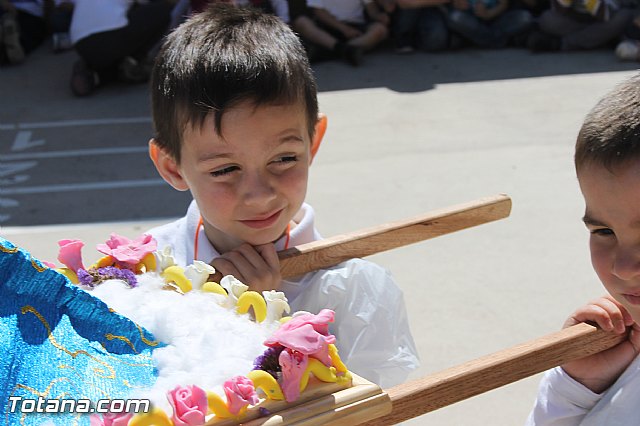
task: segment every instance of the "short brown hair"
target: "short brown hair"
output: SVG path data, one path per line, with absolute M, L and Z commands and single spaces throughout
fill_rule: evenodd
M 305 51 L 300 41 L 287 25 L 276 16 L 265 14 L 256 9 L 237 7 L 226 4 L 214 3 L 201 13 L 196 14 L 169 34 L 159 53 L 152 73 L 151 84 L 152 111 L 157 143 L 179 163 L 182 136 L 187 125 L 202 126 L 207 115 L 213 112 L 216 132 L 221 135 L 220 126 L 223 114 L 231 108 L 245 101 L 253 102 L 257 106 L 271 104 L 291 104 L 299 102 L 305 106 L 309 135 L 313 136 L 318 115 L 317 90 L 315 80 Z
M 604 96 L 587 115 L 580 130 L 575 148 L 574 164 L 578 171 L 587 164 L 594 164 L 603 166 L 610 170 L 630 160 L 640 157 L 640 73 L 625 80 Z

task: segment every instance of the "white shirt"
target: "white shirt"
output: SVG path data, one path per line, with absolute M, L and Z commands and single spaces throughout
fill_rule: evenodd
M 122 28 L 128 25 L 127 13 L 134 0 L 75 0 L 75 4 L 69 31 L 71 42 L 74 44 L 78 41 L 94 34 Z
M 419 359 L 409 326 L 402 292 L 387 270 L 375 264 L 359 259 L 353 259 L 330 268 L 312 272 L 296 279 L 283 281 L 280 291 L 285 292 L 293 312 L 302 310 L 316 313 L 325 308 L 334 310 L 336 321 L 330 327 L 332 333 L 336 336 L 341 358 L 351 371 L 385 388 L 401 383 L 406 380 L 408 374 L 419 366 Z M 194 239 L 200 216 L 197 206 L 194 200 L 183 218 L 176 221 L 153 229 L 148 232 L 157 240 L 159 251 L 166 245 L 171 245 L 177 263 L 186 266 L 194 261 Z M 294 246 L 310 242 L 321 238 L 314 226 L 314 211 L 308 204 L 304 204 L 294 219 L 296 226 L 291 229 L 289 246 Z M 210 262 L 219 255 L 200 228 L 198 240 L 198 260 Z M 284 237 L 275 242 L 277 251 L 284 249 Z
M 534 407 L 527 420 L 526 426 L 624 426 L 636 426 L 640 424 L 640 410 L 638 406 L 640 399 L 640 357 L 637 357 L 610 388 L 600 394 L 596 394 L 566 374 L 560 366 L 546 372 L 540 384 L 537 398 Z

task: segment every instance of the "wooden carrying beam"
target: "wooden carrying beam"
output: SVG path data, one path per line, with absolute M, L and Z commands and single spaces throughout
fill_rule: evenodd
M 471 361 L 386 390 L 392 401 L 392 413 L 372 421 L 368 421 L 366 425 L 391 425 L 432 411 L 533 375 L 554 367 L 604 350 L 614 346 L 622 341 L 625 337 L 603 331 L 593 326 L 583 323 Z
M 279 252 L 281 274 L 283 278 L 294 277 L 315 270 L 330 267 L 352 258 L 359 258 L 457 231 L 508 217 L 511 210 L 511 199 L 506 195 L 503 194 L 476 200 L 471 202 L 435 211 L 409 219 L 384 224 L 358 231 L 301 245 Z

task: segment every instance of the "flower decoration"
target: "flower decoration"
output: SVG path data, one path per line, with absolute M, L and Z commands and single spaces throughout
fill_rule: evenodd
M 173 413 L 172 420 L 176 426 L 197 426 L 205 424 L 205 416 L 208 410 L 208 406 L 206 392 L 202 389 L 194 385 L 188 386 L 178 386 L 168 393 L 167 397 L 173 409 Z
M 82 241 L 74 239 L 64 239 L 57 242 L 60 248 L 58 258 L 59 261 L 69 269 L 76 272 L 80 269 L 85 269 L 85 268 L 82 262 L 81 250 L 84 245 Z
M 91 415 L 90 420 L 90 426 L 127 426 L 129 422 L 133 415 L 129 413 L 112 413 L 104 413 L 101 417 L 95 414 Z
M 297 400 L 300 394 L 300 384 L 305 373 L 309 360 L 308 356 L 300 352 L 287 348 L 280 353 L 279 360 L 282 370 L 282 383 L 281 387 L 286 401 L 291 402 Z
M 328 309 L 323 309 L 316 315 L 309 313 L 295 316 L 276 330 L 271 337 L 265 341 L 265 345 L 273 347 L 273 346 L 280 345 L 313 357 L 319 360 L 327 366 L 331 366 L 331 359 L 329 353 L 328 345 L 335 343 L 336 339 L 334 335 L 329 334 L 328 329 L 328 324 L 334 320 L 334 312 Z
M 120 269 L 116 267 L 104 267 L 102 268 L 92 268 L 88 270 L 80 269 L 77 272 L 79 283 L 90 288 L 92 288 L 104 281 L 112 279 L 122 280 L 131 287 L 135 287 L 137 285 L 137 281 L 135 273 L 128 269 Z
M 282 370 L 279 363 L 279 359 L 280 353 L 284 350 L 284 346 L 276 346 L 267 348 L 262 355 L 258 356 L 254 361 L 254 370 L 261 370 L 265 371 L 270 374 L 275 378 L 278 379 Z
M 134 240 L 113 233 L 108 241 L 104 244 L 98 244 L 97 249 L 102 253 L 111 256 L 118 262 L 131 269 L 143 259 L 146 255 L 155 251 L 158 245 L 151 235 L 145 234 Z
M 194 263 L 188 266 L 185 270 L 185 276 L 191 281 L 193 289 L 201 289 L 204 283 L 208 281 L 209 276 L 215 273 L 215 268 L 212 266 L 202 261 L 194 260 Z
M 268 322 L 275 321 L 283 317 L 283 313 L 290 313 L 290 307 L 287 301 L 286 295 L 282 292 L 271 290 L 269 291 L 263 291 L 262 293 L 263 297 L 266 302 L 267 306 L 267 315 L 266 319 Z
M 155 252 L 156 257 L 157 261 L 157 272 L 161 272 L 168 268 L 168 267 L 176 265 L 175 259 L 173 256 L 172 246 L 165 246 L 162 250 Z
M 220 285 L 226 290 L 228 295 L 225 301 L 224 306 L 231 308 L 236 307 L 239 297 L 250 288 L 232 275 L 225 275 L 220 281 Z
M 245 376 L 237 376 L 223 383 L 223 388 L 227 398 L 227 403 L 230 413 L 236 415 L 245 407 L 249 405 L 255 405 L 259 403 L 259 399 L 255 390 L 253 382 Z

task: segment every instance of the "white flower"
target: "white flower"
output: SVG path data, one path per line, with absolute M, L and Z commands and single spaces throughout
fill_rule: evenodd
M 284 293 L 273 290 L 269 291 L 263 291 L 263 296 L 267 304 L 267 314 L 266 321 L 271 322 L 280 320 L 283 316 L 283 313 L 290 313 L 290 306 L 288 305 L 288 301 Z
M 172 248 L 171 246 L 165 246 L 162 251 L 163 252 L 157 251 L 155 253 L 157 264 L 156 270 L 160 273 L 169 267 L 176 265 L 175 258 L 173 257 Z
M 185 276 L 191 281 L 193 288 L 197 290 L 201 289 L 204 283 L 208 281 L 209 276 L 215 273 L 215 268 L 207 263 L 201 261 L 195 260 L 193 264 L 188 266 L 185 270 Z
M 237 279 L 232 275 L 226 275 L 221 279 L 220 284 L 223 288 L 227 291 L 228 295 L 225 305 L 230 308 L 236 306 L 238 299 L 242 293 L 244 293 L 249 287 Z

